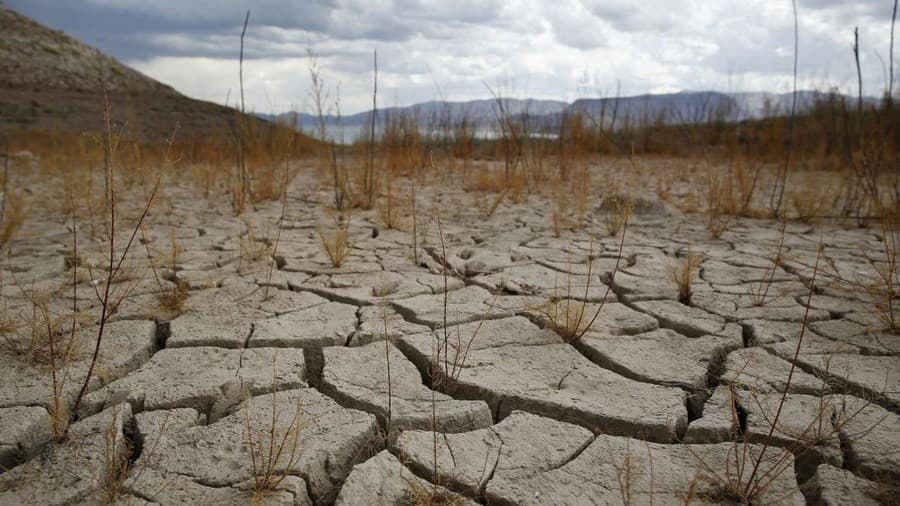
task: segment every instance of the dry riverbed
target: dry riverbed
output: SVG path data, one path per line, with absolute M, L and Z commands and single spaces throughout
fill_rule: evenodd
M 98 328 L 90 318 L 71 318 L 73 306 L 84 315 L 99 314 L 96 288 L 105 286 L 105 238 L 81 222 L 78 250 L 73 249 L 72 223 L 65 219 L 27 219 L 1 261 L 4 330 L 0 368 L 0 504 L 67 504 L 118 501 L 128 504 L 243 504 L 254 498 L 270 504 L 399 504 L 435 500 L 499 504 L 635 504 L 732 503 L 749 494 L 757 504 L 878 504 L 900 477 L 900 335 L 886 331 L 883 316 L 891 296 L 880 297 L 878 281 L 890 255 L 879 228 L 829 222 L 812 225 L 778 221 L 735 218 L 719 239 L 712 239 L 703 214 L 685 214 L 649 192 L 641 194 L 624 230 L 611 235 L 607 227 L 617 211 L 599 186 L 579 229 L 554 234 L 553 202 L 535 195 L 485 210 L 475 195 L 437 183 L 417 188 L 415 236 L 408 186 L 398 184 L 398 230 L 384 227 L 385 208 L 339 215 L 323 210 L 331 195 L 312 173 L 301 173 L 290 185 L 280 232 L 281 202 L 267 202 L 235 218 L 226 202 L 199 198 L 191 187 L 165 185 L 113 286 L 116 306 L 104 331 L 97 366 L 66 439 L 54 440 L 51 412 L 76 400 L 90 363 Z M 50 324 L 68 350 L 51 362 L 34 341 Z M 348 249 L 340 267 L 333 266 L 321 242 L 340 243 L 339 227 L 346 227 Z M 124 216 L 136 216 L 143 202 L 138 191 L 121 201 Z M 124 217 L 115 240 L 120 252 L 132 233 Z M 675 282 L 679 271 L 690 280 L 689 294 Z M 184 300 L 180 308 L 160 303 L 175 294 Z M 270 491 L 254 496 L 267 479 Z

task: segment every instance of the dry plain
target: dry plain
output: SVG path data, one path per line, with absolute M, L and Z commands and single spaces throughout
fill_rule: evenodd
M 600 162 L 582 194 L 550 191 L 518 194 L 467 191 L 452 179 L 394 180 L 395 203 L 342 213 L 331 209 L 332 194 L 317 172 L 301 162 L 283 201 L 258 202 L 236 217 L 226 196 L 204 193 L 168 174 L 140 228 L 135 228 L 153 184 L 121 181 L 113 248 L 116 263 L 131 240 L 127 256 L 109 284 L 108 212 L 59 213 L 63 188 L 21 169 L 13 173 L 32 200 L 28 217 L 5 247 L 1 263 L 4 329 L 0 376 L 0 504 L 150 503 L 171 504 L 428 504 L 451 503 L 528 504 L 890 504 L 900 471 L 900 335 L 888 325 L 897 301 L 891 286 L 897 231 L 874 222 L 774 220 L 731 216 L 716 235 L 686 179 L 661 190 L 652 173 L 630 178 Z M 88 375 L 98 334 L 97 318 L 107 284 L 112 295 L 94 370 Z

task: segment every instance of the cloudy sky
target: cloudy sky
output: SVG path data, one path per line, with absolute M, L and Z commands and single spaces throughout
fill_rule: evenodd
M 332 102 L 339 91 L 342 113 L 354 113 L 371 107 L 372 53 L 377 47 L 379 67 L 379 107 L 408 104 L 435 99 L 458 101 L 488 97 L 487 84 L 511 96 L 571 100 L 580 96 L 627 95 L 706 89 L 722 91 L 790 91 L 794 25 L 789 0 L 444 0 L 4 0 L 8 6 L 99 48 L 143 72 L 191 96 L 222 103 L 237 97 L 239 36 L 245 10 L 252 10 L 246 40 L 245 85 L 248 107 L 260 112 L 310 109 L 309 49 L 316 54 Z M 854 26 L 859 26 L 864 93 L 877 96 L 884 89 L 889 55 L 892 0 L 796 0 L 800 19 L 799 78 L 801 88 L 839 87 L 846 92 L 856 93 L 856 79 L 851 47 Z

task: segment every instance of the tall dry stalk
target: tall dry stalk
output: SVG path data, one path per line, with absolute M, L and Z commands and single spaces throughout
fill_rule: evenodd
M 858 27 L 854 27 L 852 50 L 856 67 L 857 77 L 857 116 L 861 124 L 862 121 L 862 103 L 863 105 L 862 96 L 863 91 L 862 88 L 862 77 L 860 65 L 859 50 L 859 38 Z M 862 129 L 860 128 L 858 132 L 861 139 L 862 133 Z
M 377 48 L 373 52 L 373 91 L 372 100 L 373 106 L 371 114 L 369 154 L 369 161 L 364 183 L 367 201 L 367 207 L 372 208 L 374 201 L 375 175 L 375 135 L 377 111 L 377 91 L 378 75 Z
M 62 433 L 65 435 L 78 413 L 78 409 L 85 395 L 98 362 L 106 325 L 114 307 L 112 303 L 112 287 L 114 280 L 121 271 L 124 262 L 144 221 L 147 216 L 155 198 L 164 173 L 159 173 L 146 203 L 122 252 L 116 258 L 116 221 L 117 217 L 115 185 L 115 170 L 113 160 L 118 139 L 114 141 L 111 129 L 109 103 L 104 84 L 103 89 L 104 140 L 103 145 L 105 165 L 105 178 L 109 185 L 108 220 L 109 218 L 108 250 L 106 278 L 101 292 L 96 285 L 94 290 L 100 304 L 99 327 L 95 338 L 93 351 L 89 367 L 69 414 L 69 423 Z
M 801 331 L 799 335 L 784 388 L 774 417 L 771 421 L 768 433 L 762 444 L 762 448 L 753 466 L 743 491 L 743 498 L 752 498 L 760 492 L 761 482 L 755 480 L 766 452 L 772 443 L 773 436 L 784 407 L 796 367 L 808 325 L 812 297 L 815 290 L 815 283 L 819 268 L 819 264 L 825 246 L 820 241 L 808 292 L 802 324 Z
M 793 70 L 792 98 L 790 114 L 788 118 L 788 128 L 785 147 L 784 161 L 770 196 L 770 211 L 774 217 L 778 216 L 782 208 L 787 177 L 791 156 L 795 115 L 797 102 L 797 80 L 799 37 L 799 27 L 796 0 L 792 0 L 792 7 L 794 23 L 793 27 L 794 31 Z
M 752 303 L 756 306 L 760 307 L 765 305 L 768 300 L 769 292 L 773 283 L 776 271 L 783 261 L 784 244 L 786 231 L 787 221 L 786 216 L 782 213 L 778 245 L 774 257 L 770 259 L 772 264 L 762 279 L 755 288 L 752 284 L 748 290 Z
M 263 293 L 263 300 L 269 299 L 269 288 L 271 284 L 272 275 L 277 262 L 276 257 L 286 217 L 287 195 L 287 187 L 289 178 L 290 166 L 290 153 L 294 143 L 295 135 L 291 134 L 288 145 L 288 149 L 285 154 L 284 165 L 284 172 L 281 183 L 281 208 L 278 227 L 272 249 L 270 261 L 267 272 L 266 281 Z
M 2 193 L 2 200 L 0 200 L 0 225 L 4 224 L 7 201 L 9 197 L 8 190 L 9 164 L 10 153 L 9 150 L 9 139 L 8 134 L 4 128 L 3 135 L 3 170 Z
M 411 180 L 411 195 L 412 217 L 413 254 L 414 264 L 418 267 L 419 263 L 418 246 L 417 213 L 416 188 L 416 180 L 414 176 Z
M 518 138 L 513 121 L 513 116 L 509 110 L 509 100 L 504 95 L 502 88 L 495 90 L 485 82 L 483 82 L 484 86 L 488 89 L 494 103 L 494 115 L 500 129 L 500 141 L 503 152 L 505 184 L 509 184 L 520 160 L 521 150 L 518 144 Z
M 327 132 L 328 118 L 332 110 L 328 91 L 318 63 L 318 56 L 311 48 L 307 48 L 308 65 L 307 69 L 312 83 L 310 94 L 315 112 L 318 137 L 321 144 L 319 155 L 319 160 L 323 167 L 331 170 L 333 182 L 333 202 L 336 210 L 343 210 L 345 197 L 342 178 L 340 173 L 337 152 L 337 147 L 334 140 L 330 140 Z M 338 109 L 339 124 L 340 122 L 340 110 Z M 335 103 L 339 105 L 339 95 Z
M 386 433 L 390 438 L 392 419 L 392 381 L 391 370 L 390 353 L 391 347 L 390 336 L 388 328 L 387 300 L 383 300 L 381 307 L 384 336 L 384 342 L 387 378 L 387 412 Z
M 239 189 L 235 188 L 235 211 L 239 213 L 243 211 L 245 204 L 245 199 L 249 189 L 249 176 L 246 164 L 246 136 L 247 130 L 246 121 L 245 98 L 243 80 L 244 44 L 245 37 L 251 11 L 247 9 L 240 37 L 239 76 L 241 107 L 240 130 L 238 137 L 238 149 Z
M 889 81 L 887 95 L 888 105 L 892 104 L 893 96 L 894 66 L 894 37 L 896 17 L 897 14 L 898 0 L 894 0 L 892 12 L 890 35 L 889 60 Z
M 438 450 L 437 422 L 436 407 L 436 392 L 439 387 L 435 381 L 437 367 L 433 366 L 431 377 L 432 381 L 431 396 L 431 415 L 432 449 L 433 468 L 432 479 L 433 486 L 432 491 L 432 495 L 437 495 L 438 491 L 439 467 L 437 454 Z M 443 289 L 442 321 L 443 321 L 442 331 L 444 334 L 444 345 L 447 346 L 449 337 L 447 325 L 448 301 L 448 272 L 449 266 L 446 261 L 447 257 L 443 231 L 439 210 L 435 209 L 435 213 L 440 243 L 443 266 L 442 267 Z M 438 355 L 436 362 L 439 363 L 440 343 L 438 342 L 436 347 Z M 446 362 L 446 347 L 445 349 L 445 360 Z M 431 354 L 434 356 L 434 349 Z M 445 362 L 445 371 L 447 371 Z
M 295 401 L 293 414 L 289 423 L 283 430 L 279 431 L 278 424 L 279 418 L 276 385 L 274 378 L 276 374 L 276 358 L 273 354 L 273 379 L 271 395 L 271 412 L 268 426 L 254 431 L 249 405 L 245 403 L 243 411 L 245 420 L 244 432 L 246 436 L 250 454 L 253 479 L 253 496 L 250 504 L 262 504 L 265 496 L 276 490 L 297 464 L 302 456 L 299 450 L 300 434 L 306 423 L 298 395 Z
M 11 155 L 9 151 L 9 140 L 8 135 L 4 130 L 4 152 L 0 154 L 3 158 L 2 201 L 0 199 L 0 247 L 5 246 L 11 239 L 24 220 L 25 216 L 24 204 L 22 199 L 12 193 L 9 183 L 9 162 Z

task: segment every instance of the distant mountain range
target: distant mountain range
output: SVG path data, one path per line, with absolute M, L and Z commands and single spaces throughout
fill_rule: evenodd
M 620 127 L 628 122 L 642 124 L 659 121 L 669 124 L 695 123 L 718 119 L 726 121 L 736 121 L 788 114 L 791 108 L 792 93 L 743 92 L 728 94 L 711 91 L 685 91 L 668 94 L 648 94 L 628 97 L 582 98 L 571 103 L 549 100 L 502 98 L 503 112 L 517 118 L 527 117 L 535 129 L 555 129 L 566 114 L 580 113 L 594 122 L 602 121 L 605 127 Z M 392 107 L 377 110 L 377 124 L 382 127 L 387 118 L 404 116 L 416 119 L 420 128 L 438 127 L 445 124 L 458 125 L 464 120 L 475 128 L 486 128 L 495 124 L 500 114 L 500 101 L 492 99 L 483 99 L 464 102 L 429 101 L 404 107 Z M 364 128 L 371 124 L 371 110 L 339 118 L 331 114 L 324 117 L 327 128 L 333 128 L 339 125 L 353 129 Z M 285 113 L 277 115 L 260 115 L 266 119 L 283 121 L 295 116 L 298 125 L 308 131 L 316 128 L 319 120 L 316 115 L 305 113 Z M 819 100 L 828 97 L 824 92 L 804 90 L 797 93 L 797 112 L 807 110 Z M 865 97 L 866 103 L 875 103 L 878 99 Z M 853 102 L 854 97 L 844 97 Z
M 492 99 L 482 99 L 463 102 L 452 102 L 430 101 L 403 107 L 378 108 L 376 119 L 381 122 L 390 117 L 406 116 L 415 118 L 421 126 L 444 123 L 458 124 L 464 120 L 474 126 L 488 125 L 495 121 L 499 103 Z M 517 115 L 529 114 L 535 116 L 546 116 L 560 113 L 571 105 L 562 101 L 503 98 L 503 107 L 506 114 Z M 346 127 L 364 127 L 371 124 L 371 110 L 339 118 L 334 115 L 323 116 L 328 126 L 342 125 Z M 306 130 L 313 129 L 318 125 L 319 119 L 315 114 L 296 113 L 296 122 Z M 288 121 L 295 113 L 272 114 L 260 114 L 264 119 Z

